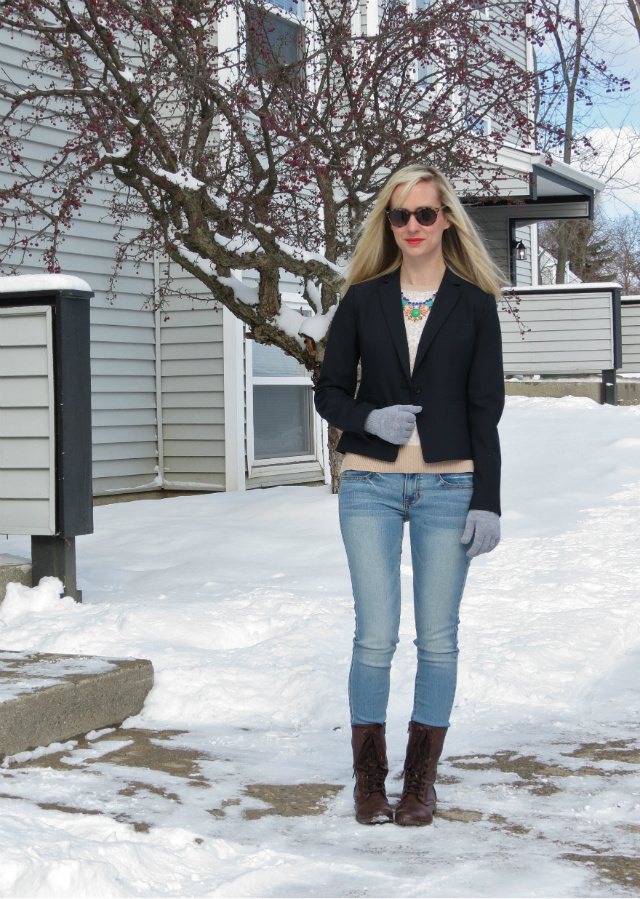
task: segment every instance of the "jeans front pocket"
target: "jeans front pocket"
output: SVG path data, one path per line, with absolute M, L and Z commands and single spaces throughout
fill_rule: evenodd
M 341 473 L 341 482 L 346 481 L 360 481 L 371 480 L 376 473 L 372 471 L 362 471 L 349 469 Z
M 439 482 L 445 487 L 461 489 L 473 489 L 474 480 L 473 477 L 473 472 L 462 472 L 458 473 L 453 472 L 449 473 L 442 473 L 438 474 Z

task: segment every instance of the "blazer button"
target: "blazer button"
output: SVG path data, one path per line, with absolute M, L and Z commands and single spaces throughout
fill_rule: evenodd
M 421 389 L 418 385 L 414 385 L 413 387 L 413 391 L 415 394 L 419 394 L 421 393 Z

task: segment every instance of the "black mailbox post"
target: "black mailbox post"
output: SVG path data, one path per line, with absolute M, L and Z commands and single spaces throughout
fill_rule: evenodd
M 33 584 L 37 584 L 42 576 L 56 576 L 63 582 L 65 593 L 82 601 L 76 583 L 75 536 L 93 533 L 91 465 L 90 299 L 93 294 L 86 282 L 62 275 L 13 277 L 0 279 L 0 533 L 31 534 Z

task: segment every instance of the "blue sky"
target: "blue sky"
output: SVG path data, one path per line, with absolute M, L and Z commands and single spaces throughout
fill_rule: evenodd
M 630 22 L 621 18 L 618 36 L 611 40 L 611 45 L 605 55 L 605 60 L 615 74 L 621 77 L 626 77 L 631 83 L 630 89 L 618 99 L 607 103 L 597 110 L 598 114 L 612 127 L 619 127 L 625 122 L 640 130 L 640 38 Z
M 588 133 L 595 146 L 599 146 L 601 151 L 596 164 L 610 156 L 609 173 L 625 163 L 618 176 L 617 184 L 609 186 L 603 195 L 603 206 L 609 216 L 625 215 L 632 211 L 640 212 L 640 40 L 632 24 L 621 16 L 614 31 L 603 46 L 601 54 L 613 73 L 621 77 L 626 77 L 631 83 L 629 90 L 622 94 L 599 97 L 590 109 L 583 108 L 588 126 Z M 576 159 L 574 163 L 591 171 L 593 163 Z

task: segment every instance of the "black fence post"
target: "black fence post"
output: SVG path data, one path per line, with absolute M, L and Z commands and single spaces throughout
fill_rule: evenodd
M 76 562 L 75 537 L 47 536 L 31 536 L 32 567 L 32 584 L 37 585 L 42 577 L 48 576 L 57 577 L 63 584 L 64 594 L 72 597 L 78 602 L 82 602 L 82 591 L 77 589 L 76 576 Z
M 617 287 L 612 289 L 612 318 L 613 340 L 613 369 L 602 370 L 603 398 L 605 404 L 617 405 L 618 399 L 617 379 L 616 376 L 617 369 L 622 367 L 622 341 L 621 308 L 621 288 Z
M 603 400 L 605 404 L 617 405 L 618 393 L 617 388 L 616 369 L 602 370 Z

